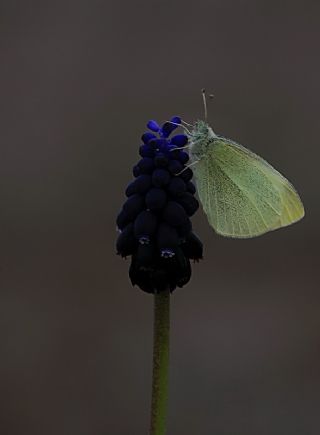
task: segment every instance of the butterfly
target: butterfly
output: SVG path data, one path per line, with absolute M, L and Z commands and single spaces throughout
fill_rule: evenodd
M 192 163 L 198 195 L 210 224 L 217 233 L 226 237 L 239 238 L 252 238 L 276 229 L 290 225 L 302 219 L 304 215 L 304 207 L 298 193 L 289 181 L 262 158 L 240 144 L 216 134 L 206 121 L 197 121 L 189 135 L 189 155 Z M 207 112 L 205 95 L 203 90 L 205 110 L 205 119 Z

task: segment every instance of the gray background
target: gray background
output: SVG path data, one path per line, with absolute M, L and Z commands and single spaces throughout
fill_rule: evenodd
M 314 1 L 199 0 L 195 1 L 14 1 L 0 2 L 1 97 L 0 160 L 1 171 L 0 316 L 0 432 L 5 435 L 60 435 L 147 434 L 151 380 L 152 297 L 130 286 L 127 274 L 129 262 L 114 255 L 115 217 L 124 198 L 124 188 L 129 181 L 146 121 L 151 118 L 162 120 L 178 114 L 190 123 L 202 116 L 200 89 L 204 86 L 216 96 L 210 104 L 210 121 L 216 131 L 248 146 L 278 168 L 295 184 L 305 202 L 306 216 L 300 224 L 251 240 L 234 241 L 215 236 L 201 210 L 194 219 L 194 227 L 205 244 L 205 260 L 194 267 L 192 281 L 187 287 L 174 293 L 172 300 L 171 390 L 168 435 L 318 435 L 320 431 L 320 405 L 319 178 L 319 31 L 320 2 Z

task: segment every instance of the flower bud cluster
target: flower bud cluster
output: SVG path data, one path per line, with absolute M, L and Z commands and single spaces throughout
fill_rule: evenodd
M 118 254 L 123 257 L 132 256 L 129 273 L 132 284 L 136 284 L 143 290 L 149 293 L 161 292 L 169 287 L 171 291 L 186 284 L 190 280 L 191 274 L 190 259 L 197 261 L 202 258 L 202 243 L 192 231 L 191 217 L 197 210 L 200 205 L 194 196 L 196 189 L 191 180 L 193 175 L 192 171 L 187 165 L 190 156 L 182 149 L 188 144 L 188 137 L 181 133 L 168 138 L 181 122 L 180 117 L 173 117 L 170 122 L 165 122 L 161 128 L 155 121 L 149 121 L 147 127 L 152 131 L 142 134 L 142 144 L 139 150 L 141 158 L 133 169 L 134 180 L 127 186 L 126 193 L 127 198 L 117 218 L 117 226 L 120 232 L 116 245 Z

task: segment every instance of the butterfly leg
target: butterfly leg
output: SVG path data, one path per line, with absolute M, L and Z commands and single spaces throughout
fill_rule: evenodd
M 164 121 L 169 123 L 175 125 L 182 128 L 186 131 L 189 136 L 191 135 L 191 133 L 185 125 L 183 125 L 170 121 Z M 187 125 L 191 125 L 189 124 L 188 124 L 183 121 L 181 122 L 183 122 Z M 191 126 L 193 127 L 192 124 Z
M 187 126 L 194 128 L 194 125 L 191 124 L 186 122 L 183 120 L 181 120 L 182 123 Z
M 180 150 L 190 148 L 190 145 L 185 145 L 187 146 L 179 147 L 175 147 L 175 148 L 170 150 L 170 152 L 177 151 L 175 150 Z
M 181 174 L 187 169 L 199 162 L 201 160 L 196 160 L 194 161 L 181 170 L 180 172 L 176 174 L 177 176 Z

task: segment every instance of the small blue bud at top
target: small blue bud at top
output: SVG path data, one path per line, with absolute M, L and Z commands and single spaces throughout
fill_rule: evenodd
M 168 145 L 168 141 L 165 139 L 153 139 L 147 144 L 155 151 L 164 151 L 166 150 Z
M 167 156 L 162 152 L 158 152 L 155 157 L 154 160 L 154 162 L 155 166 L 160 167 L 166 167 L 169 161 Z
M 139 150 L 139 154 L 143 157 L 154 157 L 154 150 L 148 145 L 144 144 L 140 146 Z
M 173 117 L 169 120 L 173 123 L 177 124 L 181 124 L 181 118 L 179 116 L 175 116 Z
M 165 138 L 169 137 L 172 132 L 176 129 L 178 128 L 178 126 L 171 122 L 165 122 L 161 128 L 160 132 L 161 136 Z
M 160 127 L 156 121 L 152 120 L 151 120 L 147 123 L 147 127 L 152 131 L 157 132 L 160 130 Z
M 188 137 L 186 135 L 182 134 L 178 134 L 178 135 L 173 136 L 170 141 L 173 144 L 179 147 L 185 146 L 188 142 Z
M 144 144 L 148 144 L 151 140 L 156 138 L 156 135 L 152 134 L 154 133 L 147 132 L 143 134 L 141 138 L 144 143 Z

